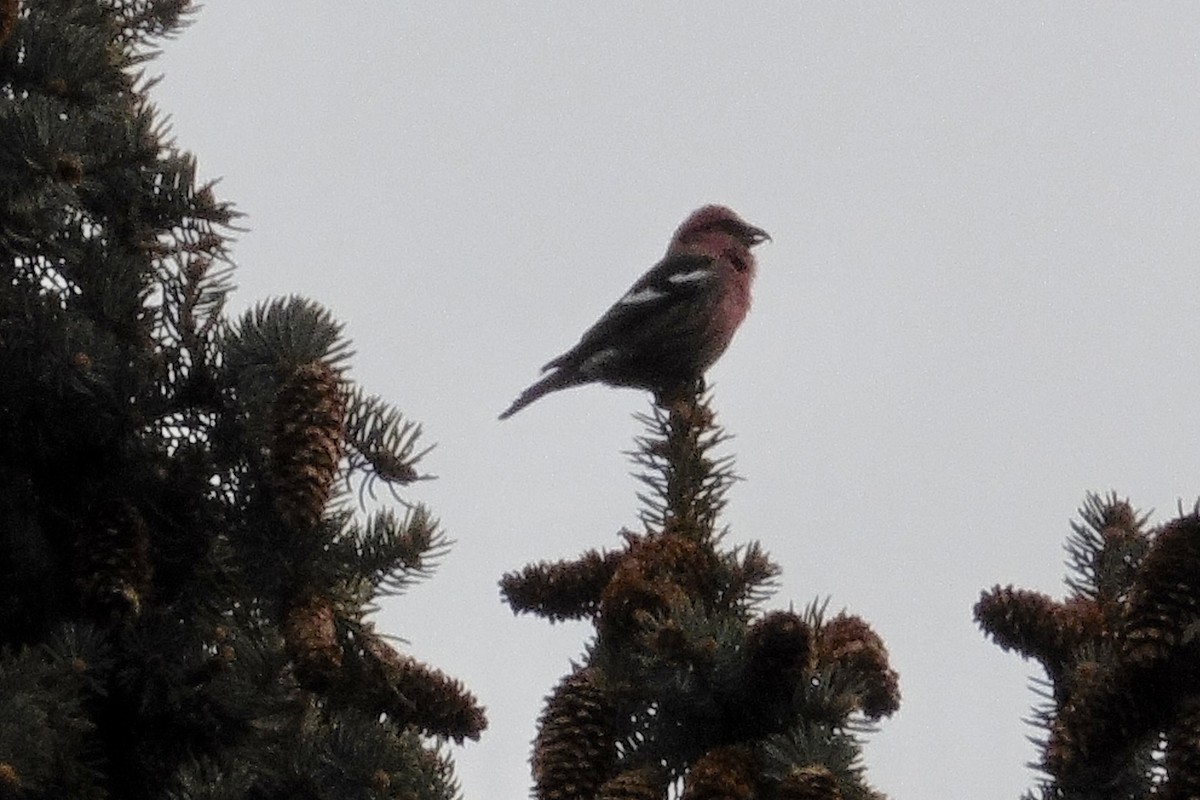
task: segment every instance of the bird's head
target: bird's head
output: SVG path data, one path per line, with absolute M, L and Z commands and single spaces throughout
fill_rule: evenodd
M 669 252 L 694 252 L 712 256 L 728 258 L 739 272 L 753 269 L 754 259 L 750 252 L 751 248 L 772 238 L 764 230 L 748 223 L 732 210 L 721 205 L 707 205 L 693 212 L 676 230 Z

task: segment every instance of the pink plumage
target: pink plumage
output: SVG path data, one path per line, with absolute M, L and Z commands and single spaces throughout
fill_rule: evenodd
M 507 418 L 547 393 L 590 382 L 653 390 L 659 397 L 670 396 L 693 384 L 723 354 L 750 307 L 750 290 L 756 267 L 752 248 L 771 237 L 724 206 L 709 205 L 694 211 L 675 231 L 663 259 L 642 276 L 582 337 L 574 347 L 544 365 L 545 376 L 523 392 L 499 418 Z

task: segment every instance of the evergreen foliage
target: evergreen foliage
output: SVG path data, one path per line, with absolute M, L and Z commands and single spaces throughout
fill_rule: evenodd
M 830 617 L 816 604 L 802 612 L 762 610 L 779 570 L 757 543 L 731 549 L 721 546 L 727 532 L 717 526 L 727 493 L 735 480 L 731 457 L 714 455 L 726 438 L 699 386 L 694 395 L 641 417 L 646 430 L 632 455 L 642 484 L 642 533 L 624 531 L 622 548 L 588 552 L 575 561 L 534 564 L 502 578 L 502 590 L 513 611 L 534 613 L 551 620 L 591 618 L 597 631 L 583 658 L 548 696 L 531 757 L 536 795 L 541 800 L 585 798 L 659 800 L 674 790 L 685 800 L 726 798 L 878 800 L 883 797 L 864 782 L 859 735 L 898 708 L 899 691 L 882 642 L 863 620 L 843 613 Z
M 1048 678 L 1037 686 L 1044 701 L 1035 711 L 1033 722 L 1042 730 L 1040 767 L 1044 775 L 1034 797 L 1077 800 L 1165 798 L 1169 800 L 1200 797 L 1200 638 L 1200 514 L 1195 510 L 1152 530 L 1146 529 L 1146 518 L 1115 495 L 1089 496 L 1067 542 L 1069 594 L 1060 602 L 1039 593 L 998 586 L 984 593 L 975 610 L 977 621 L 998 645 L 1042 664 Z
M 477 737 L 486 723 L 474 698 L 455 680 L 397 651 L 366 619 L 374 600 L 427 575 L 448 544 L 429 511 L 417 503 L 364 516 L 354 510 L 351 485 L 403 487 L 418 479 L 420 429 L 382 401 L 365 395 L 346 378 L 347 340 L 330 314 L 315 303 L 292 297 L 261 305 L 234 322 L 224 316 L 231 269 L 225 247 L 235 212 L 195 178 L 195 160 L 172 146 L 138 69 L 153 55 L 153 43 L 180 30 L 191 7 L 183 0 L 0 0 L 0 257 L 7 275 L 0 283 L 0 797 L 149 798 L 450 798 L 457 793 L 442 741 Z

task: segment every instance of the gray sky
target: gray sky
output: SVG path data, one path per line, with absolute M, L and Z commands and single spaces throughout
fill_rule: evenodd
M 980 590 L 1002 582 L 1062 595 L 1062 540 L 1086 491 L 1115 489 L 1161 521 L 1195 498 L 1200 464 L 1197 261 L 1200 250 L 1200 3 L 943 2 L 611 3 L 257 2 L 207 0 L 194 25 L 150 69 L 167 75 L 154 94 L 173 119 L 177 139 L 248 217 L 234 253 L 240 265 L 235 310 L 271 296 L 298 292 L 328 305 L 357 345 L 353 376 L 421 423 L 437 447 L 426 463 L 440 480 L 415 487 L 457 542 L 437 576 L 386 607 L 380 625 L 410 641 L 410 653 L 465 681 L 489 709 L 490 730 L 455 755 L 467 798 L 527 796 L 529 743 L 543 698 L 582 649 L 591 628 L 515 617 L 499 602 L 496 580 L 529 562 L 617 544 L 616 531 L 638 520 L 627 450 L 646 396 L 592 386 L 549 396 L 503 424 L 494 417 L 658 257 L 679 220 L 703 202 L 724 202 L 775 236 L 762 249 L 754 310 L 710 378 L 742 474 L 726 516 L 732 543 L 759 538 L 785 570 L 773 608 L 823 597 L 867 619 L 888 643 L 904 703 L 867 747 L 870 780 L 896 800 L 1013 800 L 1031 784 L 1027 676 L 1041 672 L 984 640 L 970 614 Z

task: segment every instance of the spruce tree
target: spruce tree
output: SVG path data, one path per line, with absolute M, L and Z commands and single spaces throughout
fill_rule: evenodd
M 646 431 L 631 454 L 643 486 L 640 531 L 622 531 L 620 547 L 587 552 L 577 560 L 533 564 L 502 578 L 502 590 L 513 611 L 533 613 L 551 620 L 591 619 L 596 631 L 583 656 L 547 697 L 531 758 L 538 800 L 656 800 L 672 793 L 686 800 L 733 798 L 776 800 L 877 800 L 884 797 L 866 784 L 859 736 L 898 708 L 900 693 L 882 641 L 860 617 L 830 613 L 818 602 L 801 611 L 763 609 L 780 571 L 757 542 L 729 548 L 719 518 L 735 476 L 731 457 L 715 454 L 726 438 L 700 388 L 693 397 L 641 416 Z
M 477 737 L 485 724 L 482 710 L 459 683 L 399 651 L 367 618 L 376 601 L 427 575 L 448 543 L 428 509 L 409 500 L 365 516 L 353 490 L 402 489 L 419 479 L 420 429 L 383 401 L 365 394 L 347 376 L 348 342 L 328 311 L 300 297 L 264 303 L 235 321 L 225 315 L 231 269 L 227 248 L 235 211 L 196 179 L 194 160 L 169 142 L 141 71 L 157 42 L 179 30 L 191 5 L 185 0 L 0 0 L 0 260 L 7 275 L 0 282 L 0 796 L 39 798 L 449 798 L 457 793 L 443 741 Z
M 1040 786 L 1028 797 L 1091 800 L 1193 799 L 1200 796 L 1200 515 L 1196 509 L 1152 530 L 1128 502 L 1114 495 L 1088 497 L 1067 541 L 1069 593 L 1059 602 L 1041 593 L 998 586 L 984 593 L 975 610 L 977 621 L 999 646 L 1040 662 L 1047 676 L 1035 685 L 1042 698 L 1032 720 L 1041 730 Z

